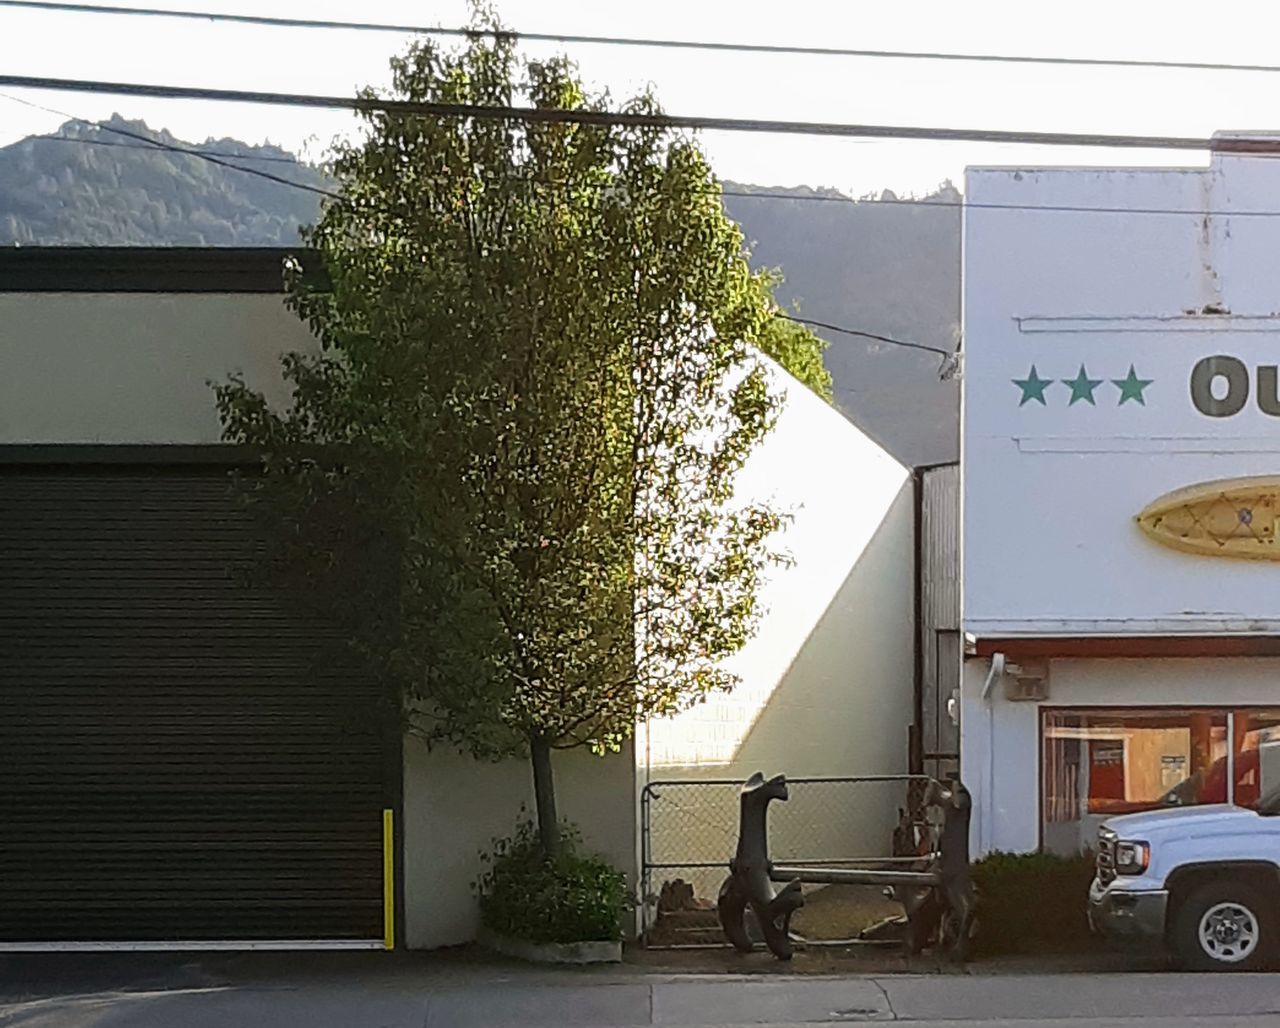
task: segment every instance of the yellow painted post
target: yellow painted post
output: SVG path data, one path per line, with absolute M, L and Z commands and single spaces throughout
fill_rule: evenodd
M 385 950 L 394 950 L 395 928 L 394 922 L 395 912 L 394 847 L 393 811 L 388 807 L 382 811 L 383 835 L 383 907 L 384 935 L 383 942 Z

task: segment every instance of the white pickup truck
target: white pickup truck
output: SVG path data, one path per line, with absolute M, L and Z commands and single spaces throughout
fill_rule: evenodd
M 1280 789 L 1262 798 L 1253 809 L 1223 804 L 1177 807 L 1115 817 L 1104 822 L 1099 831 L 1097 872 L 1089 893 L 1089 923 L 1101 934 L 1157 944 L 1170 949 L 1183 967 L 1199 970 L 1245 970 L 1274 966 L 1280 961 Z

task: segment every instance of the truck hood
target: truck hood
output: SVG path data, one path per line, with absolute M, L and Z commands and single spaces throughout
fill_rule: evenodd
M 1122 839 L 1146 839 L 1154 835 L 1215 833 L 1236 830 L 1247 825 L 1256 825 L 1261 816 L 1255 811 L 1227 804 L 1213 804 L 1163 809 L 1115 817 L 1107 820 L 1103 826 L 1112 830 Z

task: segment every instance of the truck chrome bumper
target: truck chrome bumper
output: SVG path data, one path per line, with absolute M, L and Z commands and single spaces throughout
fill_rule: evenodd
M 1164 937 L 1168 895 L 1167 890 L 1127 890 L 1103 886 L 1096 878 L 1090 888 L 1088 915 L 1090 927 L 1097 933 L 1111 937 L 1128 937 L 1136 941 L 1142 939 L 1160 942 Z

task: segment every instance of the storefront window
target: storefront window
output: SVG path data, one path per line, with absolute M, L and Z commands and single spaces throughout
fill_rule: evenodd
M 1099 824 L 1108 817 L 1167 806 L 1225 802 L 1227 798 L 1227 712 L 1222 710 L 1145 710 L 1048 711 L 1044 713 L 1042 753 L 1042 846 L 1050 852 L 1073 853 L 1094 846 Z M 1280 722 L 1279 716 L 1251 729 L 1259 738 Z
M 1280 787 L 1280 710 L 1239 709 L 1235 711 L 1233 719 L 1234 751 L 1234 789 L 1233 802 L 1238 805 L 1252 808 L 1266 794 Z

